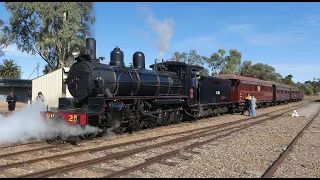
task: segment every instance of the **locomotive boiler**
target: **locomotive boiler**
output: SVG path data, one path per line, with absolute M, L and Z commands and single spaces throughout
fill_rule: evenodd
M 79 101 L 86 102 L 89 97 L 105 97 L 134 96 L 151 96 L 172 95 L 176 95 L 180 93 L 182 83 L 176 74 L 168 71 L 164 72 L 154 71 L 145 69 L 145 57 L 143 53 L 138 51 L 133 54 L 133 67 L 125 67 L 124 60 L 124 55 L 118 46 L 110 53 L 110 64 L 105 64 L 101 63 L 96 58 L 95 52 L 96 44 L 95 39 L 91 38 L 86 39 L 86 45 L 87 49 L 82 49 L 78 47 L 74 48 L 75 62 L 70 69 L 66 81 L 69 91 L 73 97 Z

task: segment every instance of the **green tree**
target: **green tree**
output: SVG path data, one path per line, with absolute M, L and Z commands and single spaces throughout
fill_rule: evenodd
M 243 76 L 247 76 L 252 75 L 252 71 L 251 70 L 252 66 L 252 62 L 250 61 L 243 61 L 240 68 L 239 75 Z
M 170 61 L 182 62 L 187 63 L 187 53 L 185 52 L 179 53 L 181 52 L 175 52 L 169 60 Z
M 6 2 L 5 7 L 11 14 L 9 25 L 4 27 L 3 31 L 6 38 L 10 39 L 10 43 L 15 43 L 20 51 L 32 54 L 38 54 L 47 64 L 45 68 L 45 72 L 49 72 L 58 68 L 65 66 L 72 59 L 71 50 L 74 45 L 84 45 L 86 36 L 90 36 L 90 25 L 95 22 L 95 17 L 91 16 L 90 14 L 93 9 L 94 2 Z
M 3 64 L 0 65 L 0 77 L 3 78 L 18 78 L 20 79 L 22 74 L 21 67 L 14 62 L 14 60 L 9 60 L 5 59 L 4 61 L 3 59 Z
M 309 80 L 304 82 L 306 83 L 304 84 L 307 84 L 311 86 L 313 90 L 314 95 L 315 94 L 318 94 L 320 91 L 320 78 L 313 78 L 313 81 Z
M 3 56 L 4 54 L 3 48 L 4 49 L 8 44 L 8 42 L 4 35 L 3 36 L 4 21 L 0 19 L 0 56 Z
M 291 85 L 295 84 L 294 83 L 292 79 L 294 77 L 290 74 L 285 77 L 281 79 L 281 82 L 285 84 Z
M 191 50 L 187 53 L 188 52 L 181 52 L 183 53 L 177 52 L 173 53 L 172 57 L 168 60 L 171 61 L 182 62 L 186 63 L 190 65 L 198 65 L 202 66 L 206 64 L 207 63 L 206 59 L 208 59 L 204 56 L 199 55 L 196 50 Z M 200 75 L 204 76 L 208 76 L 209 74 L 208 70 L 207 69 L 203 69 L 205 70 L 199 71 Z
M 198 73 L 202 76 L 209 76 L 209 72 L 208 69 L 205 68 Z
M 171 61 L 182 62 L 186 63 L 190 65 L 204 65 L 206 62 L 206 58 L 205 60 L 204 56 L 199 55 L 196 50 L 190 50 L 188 53 L 186 52 L 179 53 L 181 52 L 175 52 L 169 60 Z
M 240 75 L 245 76 L 253 76 L 259 79 L 264 80 L 279 82 L 280 82 L 281 78 L 282 78 L 280 74 L 276 72 L 275 68 L 267 64 L 259 63 L 252 65 L 252 62 L 250 61 L 244 61 L 241 66 L 240 71 Z
M 301 83 L 297 84 L 297 86 L 303 89 L 305 94 L 308 95 L 313 95 L 313 89 L 312 85 L 305 83 Z
M 241 52 L 238 51 L 234 49 L 229 50 L 229 55 L 227 56 L 225 56 L 226 52 L 224 49 L 220 49 L 215 53 L 213 53 L 210 57 L 206 59 L 208 63 L 210 68 L 211 68 L 212 72 L 213 75 L 220 74 L 235 74 L 239 72 L 240 70 L 241 60 L 242 56 Z

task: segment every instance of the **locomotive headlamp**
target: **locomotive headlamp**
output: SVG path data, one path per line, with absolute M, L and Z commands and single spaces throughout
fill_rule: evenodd
M 76 45 L 77 46 L 74 46 L 72 50 L 72 54 L 74 57 L 75 58 L 76 58 L 80 55 L 81 51 L 80 47 Z

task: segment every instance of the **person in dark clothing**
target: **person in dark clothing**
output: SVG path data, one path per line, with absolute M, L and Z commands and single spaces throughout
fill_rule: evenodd
M 8 102 L 8 108 L 9 112 L 13 113 L 15 109 L 17 100 L 17 98 L 11 91 L 7 97 L 6 102 Z
M 248 93 L 245 99 L 245 104 L 242 111 L 241 115 L 244 115 L 244 111 L 246 111 L 247 110 L 249 114 L 250 117 L 250 113 L 251 101 L 251 97 L 249 93 Z
M 28 95 L 28 101 L 27 99 L 28 102 L 26 103 L 32 104 L 32 92 L 33 91 L 29 90 Z

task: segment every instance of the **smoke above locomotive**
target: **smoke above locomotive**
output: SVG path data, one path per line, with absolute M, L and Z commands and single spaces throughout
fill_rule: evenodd
M 125 67 L 124 58 L 124 54 L 119 47 L 115 47 L 110 53 L 110 63 L 106 64 L 100 63 L 100 58 L 97 59 L 96 54 L 96 42 L 94 38 L 87 38 L 85 47 L 74 46 L 72 53 L 76 61 L 70 68 L 66 81 L 69 91 L 74 98 L 79 101 L 85 101 L 89 97 L 98 97 L 132 96 L 153 96 L 157 94 L 178 94 L 180 89 L 181 80 L 177 77 L 164 73 L 145 69 L 145 56 L 142 52 L 138 51 L 133 54 L 132 59 L 133 67 Z

